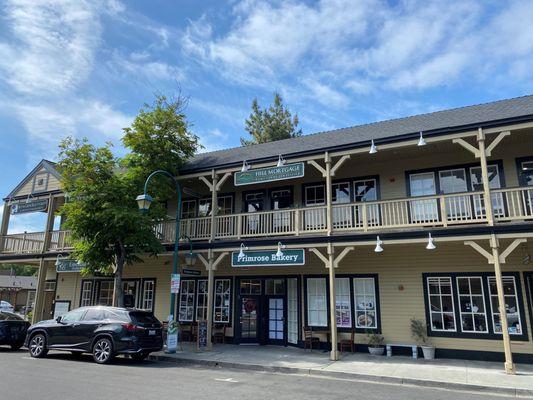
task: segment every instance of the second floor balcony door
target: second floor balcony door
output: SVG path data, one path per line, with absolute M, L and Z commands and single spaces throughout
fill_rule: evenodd
M 505 210 L 503 197 L 502 193 L 491 193 L 491 198 L 494 216 L 495 217 L 505 217 Z M 487 170 L 488 168 L 489 188 L 492 189 L 497 189 L 501 188 L 501 184 L 498 166 L 496 165 L 488 165 Z M 472 190 L 475 191 L 483 191 L 483 187 L 481 167 L 471 167 L 470 170 Z M 483 195 L 479 194 L 474 196 L 474 209 L 476 218 L 482 218 L 486 217 L 484 199 Z
M 410 214 L 411 213 L 411 222 L 421 224 L 434 222 L 438 221 L 438 207 L 436 199 L 411 200 Z M 411 196 L 415 197 L 436 195 L 435 172 L 427 172 L 425 173 L 410 174 L 410 182 Z
M 443 194 L 464 193 L 468 191 L 466 176 L 466 172 L 464 168 L 456 168 L 458 169 L 443 170 L 439 172 L 439 181 L 441 193 Z M 449 196 L 445 198 L 445 202 L 446 216 L 447 220 L 456 221 L 470 219 L 472 212 L 471 196 L 467 195 Z
M 244 213 L 255 213 L 259 212 L 264 211 L 265 201 L 265 195 L 263 191 L 258 191 L 244 194 Z M 261 221 L 261 215 L 248 215 L 250 216 L 245 216 L 245 220 L 243 224 L 244 234 L 250 234 L 259 233 Z
M 293 230 L 292 212 L 288 211 L 280 211 L 286 209 L 290 209 L 293 205 L 293 198 L 291 189 L 277 189 L 271 191 L 271 210 L 275 211 L 279 211 L 272 214 L 272 225 L 274 233 L 280 233 L 289 232 Z

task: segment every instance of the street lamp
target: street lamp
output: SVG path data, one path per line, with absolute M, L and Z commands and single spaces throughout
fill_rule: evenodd
M 179 183 L 171 173 L 163 170 L 156 170 L 149 175 L 145 182 L 144 189 L 144 193 L 136 198 L 140 212 L 145 213 L 147 212 L 153 200 L 151 196 L 147 194 L 147 189 L 149 181 L 156 175 L 161 174 L 166 176 L 172 180 L 175 185 L 177 196 L 176 224 L 175 231 L 175 240 L 173 260 L 172 274 L 178 274 L 178 256 L 180 232 L 181 198 L 181 188 Z M 171 329 L 171 323 L 175 324 L 176 319 L 175 310 L 175 306 L 176 294 L 171 292 L 170 297 L 170 316 L 172 316 L 172 321 L 169 321 L 169 334 Z M 168 342 L 168 334 L 167 337 L 167 352 L 175 352 L 175 348 L 169 349 Z M 172 329 L 175 329 L 173 325 Z M 191 252 L 192 254 L 192 247 Z
M 186 239 L 189 242 L 190 246 L 189 252 L 185 254 L 185 264 L 189 267 L 190 267 L 194 266 L 197 260 L 197 254 L 193 252 L 193 245 L 191 240 L 188 236 L 184 235 L 180 238 Z

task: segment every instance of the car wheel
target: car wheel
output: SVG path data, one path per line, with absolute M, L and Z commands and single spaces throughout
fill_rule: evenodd
M 23 345 L 23 343 L 13 343 L 15 344 L 11 344 L 10 346 L 12 350 L 19 350 Z
M 110 362 L 113 358 L 113 347 L 112 343 L 110 339 L 105 337 L 97 339 L 93 347 L 93 358 L 96 363 L 101 364 L 105 364 Z
M 44 334 L 39 333 L 33 336 L 32 336 L 30 340 L 29 347 L 31 357 L 38 358 L 45 357 L 49 350 L 46 347 L 46 338 Z
M 146 353 L 142 352 L 144 353 L 139 353 L 133 354 L 132 353 L 131 358 L 136 361 L 142 361 L 146 359 L 149 355 L 149 353 Z

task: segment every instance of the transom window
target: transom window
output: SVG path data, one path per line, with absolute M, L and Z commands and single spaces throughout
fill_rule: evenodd
M 285 292 L 285 279 L 267 279 L 265 282 L 265 294 L 270 295 L 283 295 Z
M 456 330 L 455 312 L 454 301 L 452 291 L 452 282 L 451 277 L 428 277 L 427 280 L 429 303 L 430 303 L 430 325 L 432 331 L 448 331 L 455 332 Z
M 247 295 L 257 295 L 261 294 L 261 280 L 257 279 L 244 279 L 240 281 L 240 294 Z

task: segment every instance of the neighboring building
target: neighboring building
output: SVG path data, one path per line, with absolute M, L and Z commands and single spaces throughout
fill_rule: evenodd
M 24 312 L 33 307 L 37 285 L 37 277 L 33 276 L 0 275 L 0 299 L 8 302 L 14 306 L 16 312 Z
M 304 327 L 310 326 L 323 342 L 350 337 L 353 329 L 357 346 L 366 344 L 366 332 L 381 332 L 389 343 L 412 343 L 409 320 L 414 317 L 425 320 L 438 357 L 502 359 L 506 343 L 508 371 L 512 369 L 510 349 L 517 361 L 532 362 L 533 270 L 531 262 L 533 224 L 533 95 L 519 98 L 308 135 L 297 138 L 197 155 L 182 169 L 179 178 L 184 188 L 180 232 L 192 240 L 195 252 L 203 255 L 194 269 L 201 275 L 183 274 L 176 308 L 183 326 L 211 316 L 216 328 L 226 325 L 226 334 L 236 343 L 302 345 Z M 60 177 L 53 164 L 43 160 L 5 200 L 1 262 L 33 263 L 41 267 L 36 315 L 40 319 L 53 314 L 54 304 L 72 308 L 94 304 L 112 304 L 113 281 L 107 277 L 81 277 L 78 272 L 56 272 L 56 259 L 68 255 L 68 231 L 53 230 L 54 213 L 65 199 L 59 188 Z M 164 321 L 169 311 L 170 276 L 175 222 L 170 219 L 157 230 L 168 251 L 157 259 L 147 258 L 144 263 L 126 267 L 124 288 L 137 307 L 153 310 Z M 6 228 L 11 209 L 22 206 L 28 199 L 36 210 L 49 211 L 48 225 L 43 232 L 11 235 Z M 499 303 L 505 303 L 508 323 L 508 335 L 500 315 Z M 168 203 L 168 216 L 174 215 L 176 203 Z M 185 240 L 180 246 L 182 257 L 189 251 Z M 45 199 L 46 207 L 36 203 Z

